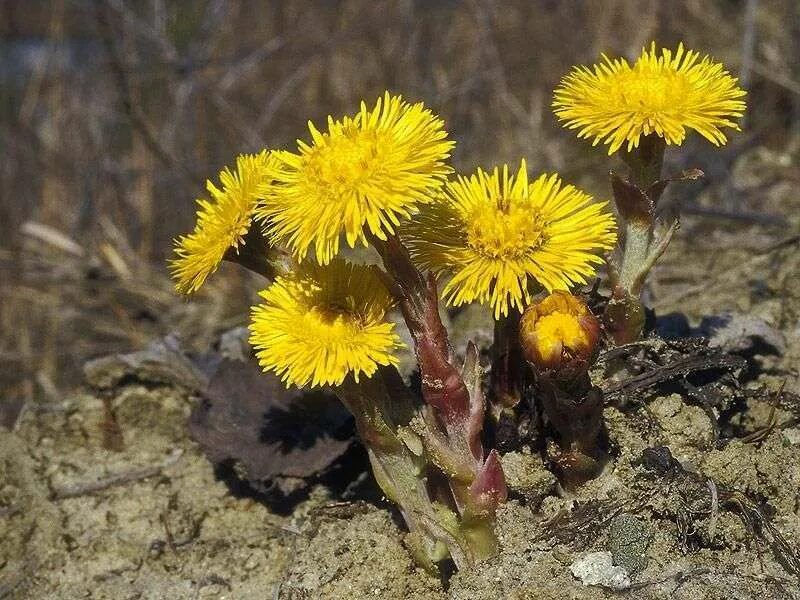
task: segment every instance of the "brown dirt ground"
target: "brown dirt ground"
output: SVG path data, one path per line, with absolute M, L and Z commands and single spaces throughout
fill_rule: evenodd
M 714 448 L 712 425 L 706 413 L 679 394 L 653 397 L 633 411 L 605 410 L 610 440 L 620 453 L 602 475 L 572 495 L 561 492 L 536 456 L 512 455 L 504 460 L 530 505 L 513 499 L 499 513 L 500 556 L 452 578 L 447 587 L 415 566 L 403 545 L 403 533 L 389 511 L 362 503 L 343 508 L 321 486 L 288 517 L 281 517 L 253 499 L 233 497 L 186 432 L 186 420 L 196 398 L 181 389 L 132 384 L 118 388 L 105 398 L 83 391 L 54 403 L 28 405 L 12 431 L 0 429 L 0 598 L 178 598 L 385 598 L 389 599 L 606 598 L 615 595 L 633 598 L 800 598 L 800 581 L 783 567 L 767 544 L 759 544 L 737 514 L 721 508 L 714 517 L 699 513 L 688 523 L 694 544 L 685 549 L 679 538 L 682 490 L 671 486 L 643 499 L 642 468 L 635 463 L 646 446 L 667 445 L 686 469 L 745 493 L 752 501 L 769 507 L 768 521 L 795 549 L 800 545 L 800 426 L 775 427 L 760 443 L 733 442 Z M 800 357 L 800 247 L 796 241 L 768 250 L 780 236 L 754 226 L 708 234 L 699 223 L 687 223 L 656 276 L 653 290 L 659 312 L 680 310 L 694 319 L 728 309 L 759 316 L 781 331 L 787 342 L 783 356 L 756 357 L 766 372 L 759 380 L 774 391 L 785 381 L 787 391 L 800 393 L 797 368 Z M 585 586 L 569 569 L 581 558 L 599 558 L 619 540 L 609 523 L 614 515 L 638 516 L 641 568 L 627 591 L 613 592 L 599 585 Z M 599 528 L 561 540 L 543 535 L 547 523 L 591 505 L 598 506 Z M 742 419 L 742 428 L 753 431 L 767 421 L 769 406 L 755 401 Z M 785 207 L 791 189 L 782 187 L 769 202 Z M 110 406 L 117 418 L 119 436 L 109 429 L 106 417 Z M 776 416 L 779 425 L 793 416 L 780 408 Z M 798 231 L 796 211 L 788 231 Z M 91 482 L 109 484 L 92 492 Z

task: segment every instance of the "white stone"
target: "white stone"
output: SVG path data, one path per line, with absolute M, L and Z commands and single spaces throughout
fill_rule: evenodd
M 800 445 L 800 428 L 792 428 L 788 429 L 782 430 L 784 437 L 788 440 L 790 444 L 795 445 Z
M 574 576 L 580 580 L 585 586 L 596 585 L 617 590 L 627 589 L 631 584 L 630 578 L 626 570 L 622 567 L 613 565 L 612 554 L 607 551 L 586 554 L 573 562 L 570 566 L 570 570 Z

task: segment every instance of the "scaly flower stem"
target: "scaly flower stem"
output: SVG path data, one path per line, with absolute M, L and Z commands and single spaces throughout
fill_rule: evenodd
M 567 382 L 546 376 L 539 378 L 538 385 L 542 406 L 550 422 L 559 435 L 559 450 L 551 454 L 551 458 L 560 471 L 562 481 L 567 488 L 573 488 L 598 474 L 605 457 L 600 445 L 600 436 L 603 426 L 602 412 L 603 408 L 603 398 L 601 392 L 591 385 L 587 372 L 574 380 Z
M 661 189 L 653 185 L 661 179 L 665 146 L 664 140 L 659 136 L 652 134 L 642 138 L 639 147 L 622 155 L 629 168 L 628 180 L 612 179 L 615 199 L 624 233 L 622 240 L 622 255 L 618 265 L 610 271 L 611 277 L 612 295 L 605 314 L 607 328 L 617 344 L 625 344 L 640 339 L 645 321 L 645 310 L 640 298 L 645 276 L 652 264 L 651 257 L 654 250 L 655 208 Z
M 383 367 L 375 376 L 357 383 L 350 376 L 335 391 L 341 400 L 354 416 L 359 435 L 366 447 L 375 479 L 387 498 L 400 508 L 411 535 L 410 544 L 420 564 L 432 571 L 436 570 L 435 563 L 447 556 L 448 551 L 439 538 L 432 533 L 428 523 L 437 519 L 438 514 L 429 497 L 426 487 L 426 465 L 421 453 L 415 454 L 400 437 L 400 432 L 405 431 L 414 412 L 414 402 L 394 367 Z
M 654 236 L 654 220 L 651 209 L 648 215 L 632 215 L 625 219 L 624 251 L 620 272 L 620 280 L 624 289 L 632 290 L 642 263 L 647 260 Z M 650 186 L 661 179 L 665 146 L 662 138 L 653 135 L 643 137 L 638 148 L 624 154 L 623 158 L 629 168 L 629 181 L 647 195 L 653 209 L 659 199 L 650 196 Z
M 469 343 L 463 369 L 456 368 L 455 358 L 439 314 L 438 297 L 434 277 L 425 278 L 412 262 L 409 252 L 395 234 L 384 241 L 376 238 L 371 240 L 381 257 L 400 300 L 400 308 L 413 339 L 421 377 L 422 396 L 427 405 L 424 410 L 419 432 L 431 459 L 447 478 L 454 503 L 461 518 L 450 527 L 451 534 L 465 544 L 464 559 L 470 563 L 486 558 L 497 549 L 493 531 L 495 509 L 506 499 L 505 481 L 497 453 L 493 452 L 486 456 L 481 441 L 485 407 L 477 348 Z
M 521 396 L 522 380 L 524 372 L 524 362 L 519 340 L 519 330 L 521 314 L 517 309 L 511 308 L 508 315 L 495 320 L 492 350 L 492 367 L 490 377 L 490 387 L 492 391 L 492 400 L 498 410 L 505 408 L 512 408 L 518 404 Z
M 529 383 L 525 362 L 520 344 L 519 333 L 521 314 L 516 308 L 510 308 L 508 315 L 494 321 L 494 334 L 491 348 L 492 356 L 489 389 L 489 413 L 491 418 L 487 422 L 487 434 L 490 445 L 499 449 L 518 446 L 520 442 L 521 421 L 530 417 L 525 413 L 530 413 L 532 407 L 525 403 L 521 403 L 523 391 Z
M 278 276 L 288 273 L 292 267 L 292 261 L 290 255 L 283 251 L 271 246 L 258 225 L 253 223 L 244 239 L 244 243 L 236 249 L 230 248 L 222 259 L 237 264 L 272 281 Z

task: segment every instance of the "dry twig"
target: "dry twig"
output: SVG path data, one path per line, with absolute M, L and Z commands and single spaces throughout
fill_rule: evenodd
M 183 449 L 176 449 L 160 464 L 136 469 L 111 475 L 98 480 L 65 485 L 54 490 L 52 496 L 54 500 L 60 500 L 94 494 L 99 491 L 149 478 L 158 475 L 165 469 L 175 464 L 183 454 Z

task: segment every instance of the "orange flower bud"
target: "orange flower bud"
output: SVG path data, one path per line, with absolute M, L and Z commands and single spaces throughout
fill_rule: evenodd
M 600 323 L 582 300 L 566 292 L 556 291 L 537 303 L 531 305 L 525 310 L 520 323 L 520 340 L 525 358 L 540 372 L 563 379 L 572 379 L 587 371 L 596 355 L 600 333 Z

